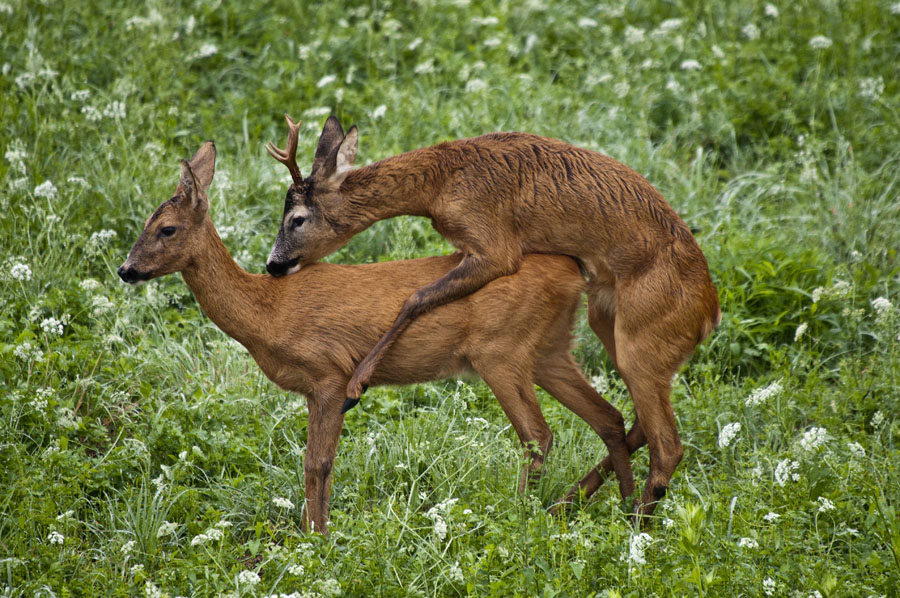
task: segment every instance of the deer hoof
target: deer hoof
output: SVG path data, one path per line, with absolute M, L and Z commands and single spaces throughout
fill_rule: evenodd
M 343 414 L 350 410 L 358 404 L 360 400 L 359 398 L 354 398 L 348 397 L 345 401 L 342 407 L 341 412 Z

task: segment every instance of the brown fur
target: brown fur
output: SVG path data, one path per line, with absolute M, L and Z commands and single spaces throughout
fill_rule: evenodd
M 174 197 L 159 208 L 135 244 L 119 272 L 128 283 L 180 271 L 204 312 L 217 326 L 245 346 L 267 376 L 280 387 L 308 397 L 309 433 L 305 460 L 306 496 L 304 523 L 326 531 L 332 467 L 344 418 L 341 409 L 347 384 L 357 364 L 380 337 L 411 292 L 451 271 L 463 258 L 458 255 L 356 266 L 316 263 L 291 276 L 279 278 L 249 274 L 232 261 L 209 216 L 205 191 L 212 179 L 211 169 L 204 178 L 193 176 L 191 164 L 216 152 L 208 142 L 190 164 L 183 162 L 181 179 Z M 524 445 L 529 446 L 530 462 L 522 473 L 521 488 L 532 473 L 538 473 L 553 437 L 542 416 L 533 388 L 536 382 L 590 424 L 607 445 L 625 497 L 634 490 L 621 414 L 590 387 L 569 353 L 573 319 L 584 285 L 575 262 L 563 256 L 528 256 L 517 274 L 496 280 L 478 292 L 418 319 L 395 344 L 370 382 L 375 385 L 420 382 L 469 373 L 479 373 L 490 386 Z M 164 237 L 165 227 L 176 227 L 176 232 Z
M 349 398 L 359 397 L 364 385 L 374 377 L 393 343 L 418 315 L 472 293 L 492 280 L 518 271 L 526 253 L 564 254 L 575 258 L 586 273 L 590 325 L 602 342 L 630 390 L 637 414 L 630 450 L 649 442 L 651 472 L 642 497 L 641 514 L 651 514 L 683 455 L 669 398 L 671 379 L 696 346 L 718 325 L 721 317 L 717 293 L 704 256 L 687 226 L 648 181 L 626 166 L 602 154 L 556 140 L 523 133 L 495 133 L 419 149 L 354 170 L 349 168 L 356 153 L 357 134 L 354 126 L 345 137 L 336 118 L 327 121 L 316 156 L 329 150 L 334 158 L 315 164 L 306 188 L 292 187 L 269 265 L 310 263 L 338 248 L 375 221 L 403 214 L 429 216 L 437 230 L 465 255 L 452 271 L 415 290 L 404 304 L 391 327 L 358 366 L 347 388 Z M 287 228 L 295 201 L 303 201 L 309 212 L 309 222 L 296 230 Z

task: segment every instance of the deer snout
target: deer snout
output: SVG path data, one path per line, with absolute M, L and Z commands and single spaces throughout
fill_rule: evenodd
M 116 270 L 123 282 L 130 284 L 135 284 L 147 280 L 149 276 L 136 270 L 133 266 L 128 266 L 127 269 L 125 263 Z
M 267 272 L 273 276 L 278 277 L 293 273 L 300 269 L 299 258 L 295 258 L 287 261 L 281 261 L 269 260 L 266 265 Z

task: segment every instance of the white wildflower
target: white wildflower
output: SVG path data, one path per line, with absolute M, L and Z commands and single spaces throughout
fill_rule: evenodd
M 617 83 L 613 86 L 613 90 L 616 96 L 620 98 L 627 96 L 630 91 L 630 84 L 624 80 Z
M 125 21 L 126 30 L 139 29 L 145 29 L 152 25 L 163 23 L 163 18 L 160 12 L 155 9 L 151 9 L 146 17 L 140 16 L 135 16 L 130 18 Z
M 378 120 L 384 117 L 387 111 L 387 108 L 385 104 L 381 104 L 372 111 L 371 116 L 372 120 Z
M 466 83 L 465 90 L 468 93 L 474 93 L 482 91 L 487 88 L 487 84 L 484 80 L 476 78 L 470 80 Z
M 130 555 L 136 544 L 136 540 L 130 540 L 124 544 L 121 548 L 121 552 L 126 555 Z
M 84 188 L 88 188 L 89 186 L 88 182 L 82 177 L 76 176 L 71 177 L 67 177 L 67 183 L 80 186 Z
M 646 564 L 645 554 L 644 553 L 646 548 L 652 541 L 652 537 L 648 534 L 644 532 L 631 536 L 628 560 L 634 565 L 641 565 Z
M 0 4 L 0 12 L 4 13 L 8 15 L 12 15 L 14 11 L 12 5 L 8 4 L 10 3 L 3 2 L 1 3 Z
M 608 380 L 605 375 L 605 374 L 601 373 L 596 375 L 591 378 L 591 384 L 595 390 L 599 393 L 603 394 L 608 392 L 609 388 Z
M 98 109 L 93 106 L 87 105 L 82 107 L 81 112 L 85 117 L 88 121 L 95 122 L 102 120 L 102 115 Z
M 412 51 L 416 50 L 423 42 L 424 41 L 421 37 L 417 37 L 411 42 L 407 45 L 407 50 Z
M 108 348 L 114 346 L 112 345 L 120 344 L 124 343 L 124 339 L 120 336 L 116 334 L 109 334 L 104 336 L 103 342 Z
M 142 564 L 135 564 L 130 568 L 130 572 L 133 576 L 134 575 L 144 570 L 144 565 Z
M 774 595 L 776 590 L 776 583 L 774 579 L 770 578 L 765 578 L 762 583 L 763 592 L 768 596 Z
M 211 43 L 205 43 L 200 46 L 200 48 L 192 55 L 192 59 L 201 59 L 210 57 L 218 53 L 218 49 L 217 46 Z
M 815 427 L 805 431 L 799 443 L 801 448 L 805 451 L 810 452 L 814 451 L 820 447 L 825 443 L 827 432 L 825 428 Z
M 667 529 L 670 529 L 675 526 L 675 521 L 669 517 L 665 517 L 662 521 L 663 526 Z
M 55 186 L 49 179 L 38 186 L 34 190 L 34 196 L 39 197 L 50 199 L 55 198 L 58 194 L 57 188 Z
M 126 118 L 126 110 L 124 102 L 118 101 L 114 101 L 106 106 L 103 112 L 104 117 L 110 118 L 118 120 L 122 120 Z
M 595 28 L 598 24 L 596 20 L 587 17 L 583 17 L 578 20 L 578 26 L 582 28 Z
M 339 580 L 331 578 L 319 582 L 319 591 L 326 596 L 331 597 L 341 596 L 342 590 Z
M 485 419 L 480 417 L 467 417 L 466 420 L 466 424 L 475 426 L 481 429 L 486 429 L 490 426 L 489 422 Z
M 285 509 L 293 509 L 295 506 L 293 502 L 286 498 L 280 497 L 274 497 L 271 502 L 277 507 Z
M 15 82 L 19 88 L 23 89 L 29 86 L 36 78 L 34 73 L 25 71 L 21 73 L 15 77 Z
M 99 294 L 92 299 L 92 314 L 96 317 L 110 312 L 115 309 L 115 304 L 106 297 Z
M 783 389 L 782 385 L 779 381 L 775 381 L 765 387 L 756 389 L 749 395 L 745 401 L 745 406 L 757 406 L 771 398 L 781 393 Z
M 809 43 L 810 47 L 817 50 L 822 49 L 826 49 L 830 47 L 833 43 L 831 39 L 822 35 L 818 35 L 810 39 Z
M 92 278 L 88 278 L 81 281 L 79 285 L 82 290 L 89 292 L 97 290 L 103 287 L 102 286 L 101 283 L 96 280 Z
M 766 522 L 770 523 L 774 523 L 776 521 L 781 517 L 778 513 L 772 512 L 770 510 L 770 512 L 766 514 L 763 518 Z
M 233 525 L 232 523 L 224 519 L 223 519 L 216 523 L 216 527 L 220 529 L 224 529 L 232 527 Z M 217 538 L 215 539 L 217 539 L 221 537 L 221 535 Z
M 58 544 L 62 545 L 65 539 L 64 535 L 57 531 L 53 531 L 49 534 L 48 539 L 51 545 L 54 544 Z
M 464 576 L 457 560 L 450 568 L 448 572 L 448 576 L 451 581 L 455 583 L 462 583 L 465 581 Z
M 818 510 L 819 513 L 824 513 L 835 509 L 836 508 L 832 501 L 825 497 L 821 496 L 817 498 L 819 503 Z
M 747 537 L 741 537 L 738 542 L 738 547 L 743 548 L 755 549 L 759 547 L 757 540 Z
M 779 11 L 777 7 L 772 4 L 766 4 L 765 9 L 764 7 L 764 12 L 766 16 L 774 19 L 779 17 Z
M 847 445 L 848 449 L 853 456 L 860 459 L 865 458 L 866 454 L 865 450 L 862 445 L 856 442 L 852 442 Z
M 669 18 L 660 23 L 660 24 L 654 32 L 654 35 L 663 36 L 680 28 L 683 23 L 683 19 L 679 18 Z
M 447 533 L 447 523 L 439 516 L 433 517 L 434 523 L 433 532 L 438 540 L 442 540 L 446 537 Z
M 735 422 L 725 425 L 720 431 L 718 439 L 718 446 L 721 448 L 727 448 L 732 442 L 737 435 L 741 428 L 741 424 L 739 422 Z
M 305 569 L 302 564 L 293 564 L 287 570 L 289 574 L 299 577 L 301 577 L 304 575 Z
M 39 362 L 43 361 L 43 352 L 38 347 L 33 346 L 30 342 L 26 341 L 17 346 L 13 354 L 18 358 L 24 361 L 32 361 Z
M 474 17 L 469 20 L 472 24 L 484 26 L 494 26 L 499 24 L 499 18 L 492 16 L 486 17 Z
M 760 36 L 760 30 L 756 25 L 752 23 L 748 23 L 741 30 L 744 36 L 749 40 L 757 40 Z
M 21 263 L 17 263 L 12 266 L 10 270 L 10 274 L 13 279 L 21 281 L 30 281 L 32 277 L 32 272 L 30 268 L 27 264 Z
M 90 98 L 92 92 L 88 89 L 75 90 L 71 95 L 70 99 L 74 101 L 84 101 Z
M 882 319 L 889 315 L 893 309 L 891 301 L 884 297 L 879 297 L 871 301 L 872 308 L 875 312 L 878 319 Z
M 813 303 L 818 303 L 822 298 L 825 294 L 826 289 L 823 287 L 817 287 L 812 291 L 811 296 Z
M 145 585 L 144 592 L 146 598 L 162 598 L 163 594 L 162 590 L 157 586 L 148 580 Z M 165 595 L 168 596 L 168 594 Z
M 52 317 L 42 320 L 41 327 L 45 333 L 60 336 L 64 333 L 64 322 L 61 320 Z
M 693 59 L 683 60 L 680 66 L 681 70 L 693 71 L 700 70 L 702 67 L 700 63 L 696 60 Z
M 304 111 L 303 115 L 307 118 L 314 118 L 331 115 L 332 109 L 329 107 L 321 106 L 323 107 L 318 107 L 310 108 Z
M 643 43 L 645 39 L 645 29 L 634 27 L 630 25 L 626 25 L 624 32 L 626 45 L 634 45 Z
M 238 574 L 237 579 L 239 585 L 243 585 L 254 586 L 260 582 L 260 578 L 259 574 L 253 571 L 243 570 Z
M 170 535 L 174 536 L 178 528 L 178 524 L 173 522 L 164 521 L 158 528 L 156 536 L 158 539 Z
M 415 74 L 427 74 L 432 73 L 435 71 L 433 59 L 428 59 L 416 65 L 413 70 Z
M 796 461 L 792 461 L 789 459 L 784 459 L 777 464 L 774 472 L 775 480 L 778 485 L 783 487 L 789 480 L 798 481 L 800 476 L 794 472 L 799 468 L 799 463 Z
M 194 15 L 190 15 L 185 22 L 184 27 L 185 33 L 188 35 L 192 34 L 196 26 L 196 19 Z
M 62 428 L 71 430 L 77 428 L 79 424 L 80 418 L 76 417 L 73 410 L 67 407 L 59 407 L 57 415 L 57 425 Z
M 484 40 L 483 45 L 487 48 L 492 49 L 498 47 L 502 44 L 502 40 L 497 37 L 492 37 Z
M 895 3 L 891 5 L 890 9 L 889 9 L 891 14 L 896 15 L 900 15 L 900 2 L 895 2 Z
M 871 419 L 870 423 L 873 428 L 879 428 L 884 421 L 884 414 L 879 410 L 874 413 Z
M 859 96 L 873 100 L 874 100 L 879 98 L 884 91 L 885 84 L 882 76 L 861 79 L 859 85 Z
M 91 234 L 89 241 L 94 247 L 99 247 L 106 244 L 118 236 L 115 230 L 104 229 Z
M 797 342 L 804 335 L 808 328 L 808 323 L 804 322 L 796 327 L 794 338 L 794 342 Z
M 24 148 L 24 144 L 18 139 L 9 145 L 11 146 L 4 154 L 5 159 L 12 165 L 15 170 L 23 174 L 25 174 L 27 170 L 23 160 L 27 157 L 27 153 Z
M 323 77 L 318 81 L 317 85 L 318 89 L 324 87 L 334 82 L 337 78 L 337 75 L 330 74 Z

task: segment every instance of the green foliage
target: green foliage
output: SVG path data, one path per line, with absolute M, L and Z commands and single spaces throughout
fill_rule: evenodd
M 894 596 L 900 586 L 900 531 L 897 512 L 900 363 L 898 298 L 900 86 L 896 71 L 900 9 L 896 2 L 584 2 L 284 2 L 13 2 L 0 2 L 0 545 L 0 596 L 138 595 L 343 595 L 649 596 L 653 595 Z M 215 139 L 220 155 L 210 197 L 214 222 L 239 264 L 261 272 L 279 220 L 288 174 L 261 149 L 265 141 L 283 142 L 283 112 L 304 120 L 299 150 L 301 171 L 308 173 L 318 132 L 330 112 L 361 128 L 360 164 L 444 140 L 502 129 L 533 131 L 603 151 L 648 176 L 696 231 L 720 292 L 724 322 L 674 383 L 673 402 L 687 454 L 646 537 L 632 530 L 613 483 L 557 520 L 546 509 L 605 454 L 597 435 L 545 394 L 540 400 L 556 439 L 543 476 L 523 497 L 515 492 L 523 456 L 502 412 L 483 383 L 454 381 L 369 391 L 364 406 L 349 413 L 335 467 L 331 537 L 300 534 L 306 425 L 306 401 L 275 389 L 240 348 L 205 319 L 179 276 L 166 277 L 136 289 L 119 284 L 115 272 L 151 211 L 172 192 L 179 166 L 206 139 Z M 423 218 L 404 217 L 377 223 L 328 259 L 350 264 L 452 252 Z M 627 392 L 582 317 L 576 354 L 599 388 L 632 420 Z M 638 479 L 648 472 L 645 449 L 632 458 Z

